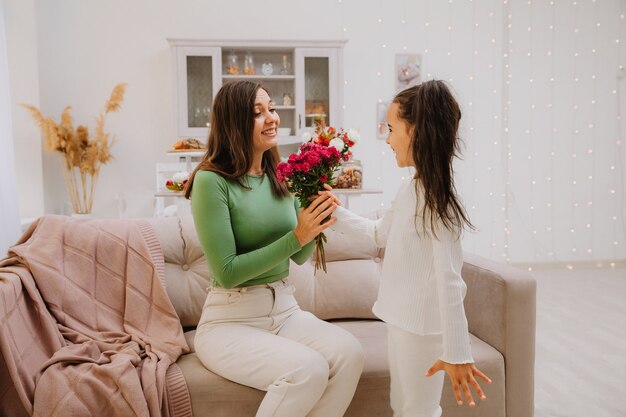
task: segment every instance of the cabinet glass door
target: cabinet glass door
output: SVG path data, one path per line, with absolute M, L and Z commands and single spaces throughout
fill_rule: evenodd
M 186 56 L 187 75 L 187 107 L 188 111 L 187 118 L 187 126 L 193 128 L 201 128 L 208 127 L 209 125 L 213 94 L 212 88 L 214 75 L 212 70 L 213 62 L 213 57 L 209 56 Z
M 330 108 L 329 106 L 330 100 L 329 73 L 329 58 L 325 57 L 304 57 L 304 68 L 305 76 L 304 81 L 305 103 L 304 126 L 306 128 L 314 127 L 319 123 L 325 126 L 329 125 Z
M 208 130 L 210 126 L 211 109 L 213 98 L 221 84 L 221 53 L 220 48 L 194 47 L 182 47 L 177 50 L 178 80 L 177 98 L 179 134 L 180 137 L 193 137 L 205 142 L 208 135 Z
M 298 128 L 300 133 L 313 130 L 318 123 L 328 127 L 338 122 L 337 105 L 336 101 L 337 91 L 336 50 L 323 48 L 296 49 L 297 63 L 301 75 L 297 79 Z

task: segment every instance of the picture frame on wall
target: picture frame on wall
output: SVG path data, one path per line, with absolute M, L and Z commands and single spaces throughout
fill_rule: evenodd
M 376 122 L 377 120 L 376 135 L 377 139 L 382 140 L 386 140 L 388 135 L 388 122 L 386 117 L 387 113 L 388 107 L 390 103 L 385 101 L 378 101 L 376 108 Z
M 421 54 L 396 54 L 395 59 L 395 88 L 396 92 L 421 83 Z

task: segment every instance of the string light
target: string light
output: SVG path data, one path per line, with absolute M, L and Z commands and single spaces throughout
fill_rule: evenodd
M 512 26 L 512 14 L 509 12 L 510 8 L 507 0 L 504 0 L 503 7 L 503 15 L 507 16 L 506 20 L 503 19 L 503 44 L 502 63 L 503 69 L 502 102 L 502 123 L 501 121 L 502 146 L 501 150 L 504 175 L 504 206 L 501 208 L 504 213 L 504 240 L 502 257 L 508 262 L 510 260 L 509 255 L 509 222 L 510 194 L 510 167 L 509 162 L 512 158 L 509 140 L 509 88 L 508 79 L 510 74 L 509 69 L 509 62 L 512 51 L 511 46 L 510 34 Z M 494 94 L 496 90 L 494 87 Z
M 577 92 L 578 79 L 578 58 L 579 54 L 576 50 L 573 55 L 573 85 L 571 88 L 574 103 L 572 115 L 572 126 L 571 130 L 573 135 L 572 144 L 572 160 L 576 159 L 577 155 L 576 148 L 577 138 L 579 131 L 577 128 L 578 114 L 577 116 L 578 106 L 577 101 L 578 97 Z M 576 224 L 578 203 L 575 200 L 579 194 L 576 189 L 577 181 L 577 164 L 573 162 L 571 165 L 571 171 L 572 185 L 571 190 L 573 202 L 572 207 L 572 214 L 570 220 L 570 230 L 572 233 L 572 245 L 571 252 L 574 253 L 577 251 L 576 237 L 574 234 L 574 225 Z M 572 4 L 574 5 L 574 34 L 575 36 L 573 44 L 578 46 L 580 43 L 578 39 L 579 30 L 577 26 L 578 24 L 578 19 L 579 9 L 575 0 Z
M 490 229 L 490 256 L 494 258 L 494 253 L 497 249 L 497 245 L 495 240 L 496 228 L 498 221 L 498 217 L 494 211 L 496 205 L 494 189 L 495 189 L 495 175 L 491 174 L 489 177 L 489 188 L 490 192 L 488 193 L 490 198 L 489 211 L 492 222 Z M 491 61 L 488 67 L 490 78 L 493 83 L 493 88 L 495 89 L 497 78 L 494 72 L 496 56 L 496 44 L 491 41 Z M 491 104 L 491 113 L 495 116 L 490 119 L 490 134 L 495 134 L 497 139 L 498 135 L 495 124 L 497 119 L 496 110 L 496 100 L 490 100 Z M 494 11 L 489 11 L 488 16 L 490 21 L 491 33 L 490 35 L 493 40 L 497 31 L 496 20 L 494 17 Z M 490 161 L 496 161 L 497 157 L 499 142 L 496 138 L 490 148 Z M 488 165 L 487 171 L 491 173 L 492 167 Z
M 470 113 L 470 140 L 467 142 L 474 146 L 477 137 L 473 134 L 475 122 L 475 114 L 474 109 L 471 108 L 475 98 L 475 84 L 474 80 L 475 74 L 476 39 L 476 29 L 478 25 L 476 21 L 475 5 L 472 1 L 471 7 L 472 37 L 472 43 L 471 47 L 474 52 L 471 57 L 471 75 L 468 77 L 471 82 L 471 99 L 468 104 Z M 475 184 L 478 182 L 476 168 L 478 156 L 478 152 L 474 152 L 474 158 L 471 159 L 471 175 L 474 180 L 471 184 L 471 198 L 472 204 L 470 208 L 472 211 L 471 218 L 476 211 L 476 188 Z M 472 239 L 473 245 L 472 252 L 477 252 L 476 248 L 477 242 L 477 238 Z M 453 18 L 450 16 L 449 21 Z
M 615 149 L 613 153 L 614 157 L 614 163 L 610 166 L 610 171 L 615 171 L 616 167 L 619 167 L 619 175 L 611 175 L 615 180 L 612 191 L 620 184 L 622 196 L 618 199 L 615 192 L 611 192 L 614 213 L 612 217 L 613 241 L 613 258 L 617 260 L 618 246 L 618 233 L 619 227 L 618 222 L 618 213 L 624 213 L 624 207 L 619 206 L 623 204 L 624 192 L 624 178 L 621 143 L 622 144 L 621 88 L 620 84 L 624 79 L 626 75 L 626 71 L 623 65 L 623 49 L 619 45 L 619 38 L 623 35 L 624 21 L 624 3 L 619 1 L 619 6 L 620 10 L 618 24 L 618 32 L 615 44 L 617 49 L 618 65 L 615 89 L 612 91 L 616 98 L 616 136 Z M 626 232 L 623 214 L 621 227 L 624 234 L 622 237 L 626 241 Z M 612 262 L 611 267 L 615 266 Z
M 415 13 L 409 2 L 404 0 L 396 11 L 370 17 L 369 24 L 374 25 L 381 35 L 396 25 L 396 37 L 382 37 L 371 52 L 381 57 L 369 74 L 374 73 L 381 85 L 376 99 L 388 100 L 391 76 L 387 64 L 392 53 L 415 49 L 423 52 L 423 80 L 434 76 L 459 83 L 453 87 L 466 93 L 464 114 L 466 149 L 464 188 L 471 216 L 476 218 L 481 233 L 467 239 L 477 250 L 508 261 L 527 255 L 518 243 L 525 235 L 531 238 L 533 245 L 526 248 L 535 261 L 573 262 L 574 258 L 590 260 L 622 256 L 626 237 L 622 233 L 623 170 L 620 108 L 615 121 L 618 137 L 614 139 L 613 128 L 605 123 L 615 115 L 607 116 L 605 95 L 610 97 L 609 115 L 614 104 L 620 102 L 620 81 L 607 87 L 606 58 L 615 52 L 613 59 L 622 64 L 624 14 L 598 14 L 600 2 L 574 1 L 559 4 L 567 14 L 576 13 L 564 28 L 556 19 L 556 2 L 494 2 L 496 14 L 471 0 L 442 3 L 427 1 L 419 14 Z M 386 164 L 373 164 L 370 180 L 375 184 L 394 183 L 396 173 L 386 173 Z M 529 182 L 523 184 L 527 196 L 516 196 L 519 170 L 528 167 Z M 594 241 L 609 223 L 614 233 L 608 232 L 605 246 Z M 459 36 L 472 36 L 467 51 L 457 49 Z M 388 159 L 391 155 L 383 141 L 376 141 L 382 146 L 374 152 Z M 348 97 L 356 93 L 346 79 L 342 84 Z M 461 10 L 472 14 L 470 23 L 459 20 Z M 342 17 L 340 33 L 355 31 L 353 27 L 346 28 Z M 444 7 L 448 8 L 448 18 L 438 19 Z M 560 65 L 567 65 L 569 73 L 563 78 Z M 566 191 L 567 199 L 556 199 L 560 191 Z M 606 202 L 594 201 L 594 196 L 601 196 Z M 620 29 L 615 30 L 614 18 L 618 19 Z M 458 65 L 463 57 L 466 70 Z M 342 9 L 345 1 L 337 0 Z M 613 140 L 606 145 L 604 137 Z
M 597 84 L 596 80 L 597 66 L 597 58 L 594 56 L 597 50 L 598 36 L 598 31 L 600 26 L 599 17 L 599 9 L 598 4 L 594 1 L 594 17 L 596 23 L 594 27 L 593 38 L 593 47 L 591 51 L 592 56 L 591 60 L 593 63 L 593 73 L 591 77 L 592 81 L 592 97 L 591 104 L 593 108 L 591 112 L 592 116 L 592 122 L 588 124 L 588 127 L 591 131 L 591 146 L 588 150 L 587 153 L 591 161 L 591 174 L 587 177 L 590 182 L 591 196 L 595 196 L 595 183 L 593 180 L 593 174 L 595 173 L 596 163 L 596 158 L 593 152 L 596 145 L 596 129 L 595 129 L 597 110 L 595 105 L 597 97 Z M 588 236 L 588 247 L 587 252 L 590 256 L 593 253 L 592 248 L 594 240 L 594 231 L 590 222 L 586 225 Z M 595 210 L 591 200 L 587 203 L 588 209 L 588 215 L 592 222 L 595 220 Z
M 554 55 L 552 51 L 556 51 L 555 44 L 555 33 L 554 29 L 555 21 L 555 6 L 554 1 L 549 1 L 550 15 L 550 23 L 549 27 L 550 35 L 550 49 L 547 54 L 549 58 L 549 87 L 550 101 L 547 106 L 549 110 L 550 128 L 549 137 L 550 143 L 549 166 L 549 173 L 545 180 L 549 185 L 550 192 L 547 207 L 549 210 L 550 226 L 546 226 L 546 230 L 549 234 L 550 238 L 550 249 L 547 257 L 554 261 L 554 252 L 556 247 L 555 242 L 555 235 L 552 231 L 552 227 L 555 223 L 555 214 L 554 205 L 552 200 L 555 194 L 555 185 L 553 180 L 554 174 L 555 138 L 555 134 L 557 130 L 555 126 L 553 103 L 555 102 L 554 85 L 554 77 L 555 73 L 554 66 Z
M 527 26 L 528 35 L 529 51 L 527 51 L 529 72 L 530 76 L 528 89 L 529 97 L 529 101 L 533 103 L 533 61 L 531 51 L 533 44 L 532 22 L 533 14 L 532 2 L 528 2 L 529 8 L 528 14 L 529 18 L 528 27 Z M 530 169 L 531 184 L 530 191 L 530 226 L 533 231 L 533 235 L 536 235 L 535 222 L 534 200 L 535 196 L 535 186 L 536 182 L 534 174 L 534 163 L 530 162 Z M 534 152 L 533 141 L 533 135 L 530 135 L 533 129 L 533 120 L 535 105 L 531 104 L 528 114 L 529 118 L 528 123 L 528 128 L 525 133 L 529 136 L 528 140 L 529 146 L 529 153 L 528 160 L 532 160 L 532 156 Z M 533 245 L 533 257 L 535 261 L 537 261 L 538 253 L 538 246 L 535 242 Z
M 382 97 L 384 94 L 382 73 L 382 65 L 384 61 L 384 51 L 386 47 L 386 44 L 382 44 L 379 53 L 379 64 L 381 67 L 377 74 L 379 77 L 379 97 L 378 102 L 380 105 L 383 101 Z M 379 12 L 381 17 L 378 19 L 379 25 L 379 39 L 384 39 L 384 29 L 382 24 L 383 18 L 384 9 L 382 0 L 379 0 Z M 380 180 L 384 173 L 382 165 L 379 165 L 379 186 L 382 190 L 383 188 Z M 381 153 L 381 157 L 385 158 L 386 152 L 386 146 L 385 142 L 381 142 L 380 147 L 382 148 Z M 381 207 L 385 206 L 384 202 L 381 202 Z M 378 114 L 376 117 L 378 118 Z
M 340 23 L 341 31 L 344 33 L 348 31 L 345 25 L 345 20 L 344 7 L 343 0 L 338 0 L 339 7 Z M 346 100 L 347 93 L 346 92 L 347 88 L 343 88 L 342 91 L 343 93 L 341 109 L 342 109 L 341 115 L 341 119 L 343 120 L 344 114 L 343 110 L 347 109 Z M 344 86 L 348 86 L 348 81 L 346 78 L 344 81 Z
M 424 26 L 425 30 L 424 37 L 424 55 L 428 54 L 429 52 L 429 30 L 430 26 L 429 17 L 429 1 L 426 1 L 424 5 L 424 13 L 425 19 Z M 427 76 L 430 77 L 430 74 Z

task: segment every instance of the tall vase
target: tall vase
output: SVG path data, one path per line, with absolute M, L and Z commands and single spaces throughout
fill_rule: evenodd
M 71 216 L 72 218 L 77 219 L 90 219 L 94 218 L 94 217 L 93 213 L 72 213 Z

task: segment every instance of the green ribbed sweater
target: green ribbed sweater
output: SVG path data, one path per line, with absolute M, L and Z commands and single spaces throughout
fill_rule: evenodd
M 244 179 L 251 189 L 246 189 L 214 172 L 198 171 L 194 178 L 191 202 L 192 213 L 200 243 L 204 250 L 212 278 L 212 285 L 227 288 L 240 287 L 272 282 L 286 277 L 289 272 L 289 258 L 302 265 L 311 255 L 314 249 L 314 242 L 301 246 L 293 231 L 296 227 L 299 208 L 299 202 L 291 196 L 278 198 L 273 195 L 270 180 L 261 176 L 247 175 Z

